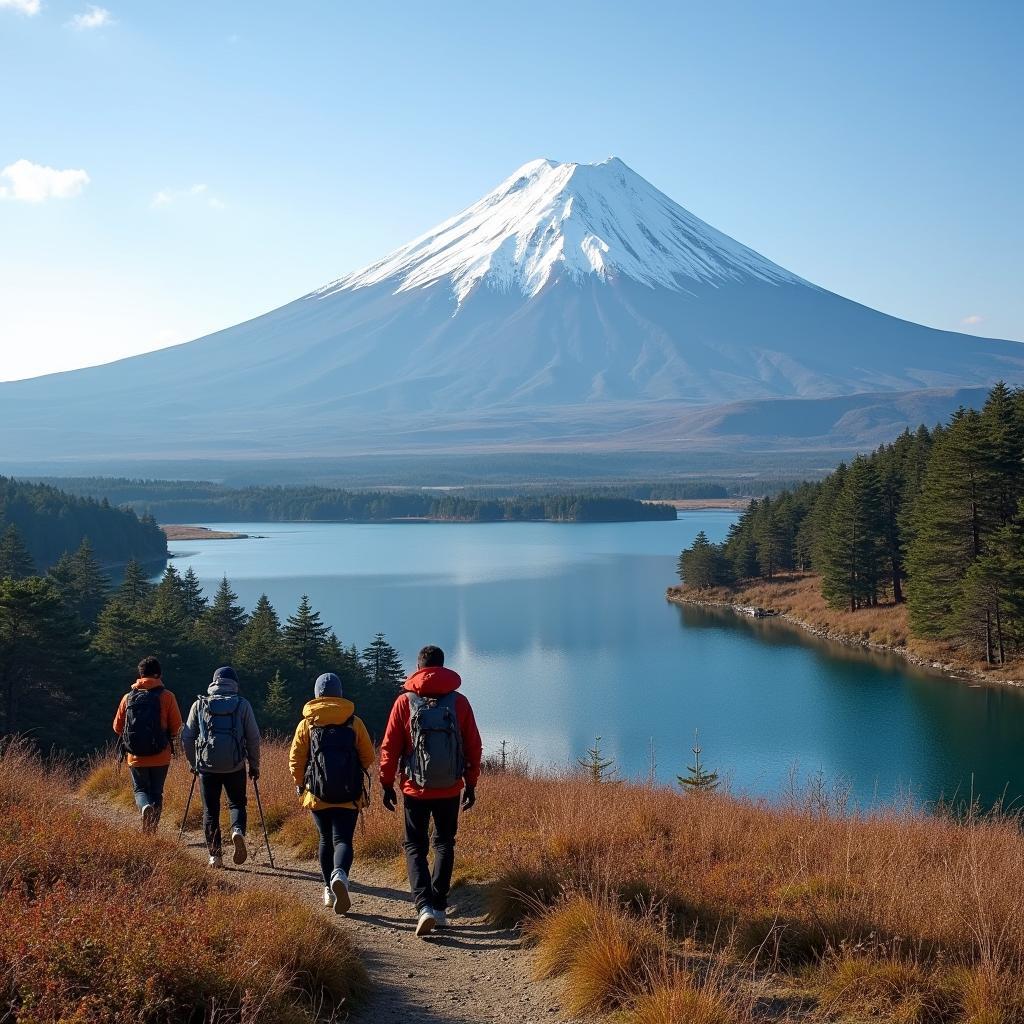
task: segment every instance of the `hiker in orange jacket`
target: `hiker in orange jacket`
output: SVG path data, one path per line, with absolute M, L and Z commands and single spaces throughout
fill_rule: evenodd
M 141 812 L 143 831 L 154 831 L 159 823 L 162 807 L 164 786 L 173 751 L 173 741 L 182 728 L 182 719 L 175 696 L 163 686 L 161 666 L 157 658 L 150 656 L 142 659 L 138 666 L 138 678 L 129 692 L 121 700 L 113 722 L 113 730 L 120 738 L 120 745 L 127 758 L 137 805 Z
M 416 935 L 423 937 L 437 927 L 447 927 L 447 901 L 451 882 L 461 794 L 461 808 L 468 811 L 474 805 L 482 755 L 482 744 L 470 702 L 457 691 L 461 683 L 460 675 L 444 667 L 444 652 L 436 646 L 425 646 L 419 653 L 416 672 L 406 680 L 404 690 L 394 703 L 381 747 L 379 772 L 384 807 L 394 812 L 397 804 L 395 781 L 400 772 L 404 806 L 405 850 L 410 884 L 418 915 Z M 434 870 L 428 869 L 428 837 L 431 818 L 434 824 Z
M 349 873 L 353 859 L 353 839 L 359 811 L 366 803 L 364 780 L 375 759 L 373 744 L 362 720 L 356 716 L 354 703 L 343 696 L 342 682 L 334 672 L 320 674 L 314 685 L 314 699 L 304 705 L 302 719 L 296 727 L 289 754 L 289 768 L 303 807 L 310 809 L 319 833 L 319 860 L 324 883 L 324 904 L 340 915 L 350 910 Z

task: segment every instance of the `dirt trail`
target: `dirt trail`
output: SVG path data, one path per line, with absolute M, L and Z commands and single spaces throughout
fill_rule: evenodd
M 533 1024 L 544 1021 L 562 1022 L 556 984 L 532 980 L 530 953 L 522 949 L 516 932 L 492 927 L 484 918 L 482 888 L 468 884 L 453 889 L 449 928 L 424 940 L 414 936 L 415 919 L 404 876 L 396 868 L 358 860 L 358 832 L 351 887 L 352 909 L 344 918 L 322 906 L 323 882 L 313 862 L 293 859 L 282 849 L 274 848 L 275 869 L 270 868 L 254 814 L 250 826 L 250 861 L 238 868 L 227 863 L 224 876 L 238 884 L 274 887 L 320 910 L 330 921 L 353 937 L 370 975 L 373 989 L 367 1002 L 349 1018 L 351 1024 Z M 106 806 L 100 810 L 130 828 L 139 828 L 135 810 Z M 200 832 L 185 832 L 187 851 L 206 862 L 207 852 Z M 165 820 L 161 829 L 174 833 L 173 823 Z

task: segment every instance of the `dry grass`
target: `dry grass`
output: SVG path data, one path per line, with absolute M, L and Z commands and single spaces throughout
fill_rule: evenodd
M 756 979 L 779 978 L 804 998 L 795 1020 L 817 1012 L 829 1020 L 887 1019 L 926 1024 L 1008 1024 L 1024 1020 L 1024 843 L 1015 820 L 987 816 L 963 821 L 894 810 L 863 817 L 826 804 L 819 792 L 780 806 L 716 794 L 694 795 L 626 783 L 598 786 L 574 776 L 548 777 L 498 772 L 482 778 L 476 808 L 464 817 L 459 837 L 458 870 L 467 877 L 490 879 L 490 909 L 497 924 L 529 923 L 542 973 L 564 976 L 572 1007 L 620 1007 L 625 1020 L 645 1024 L 681 1017 L 698 1021 L 747 1020 Z M 265 804 L 284 816 L 273 838 L 305 856 L 316 856 L 316 834 L 308 813 L 300 808 L 287 772 L 286 748 L 281 743 L 266 745 L 262 782 Z M 400 816 L 383 811 L 377 793 L 356 834 L 356 856 L 393 860 L 400 852 Z M 84 786 L 125 800 L 126 782 L 103 764 L 95 766 Z M 183 807 L 189 778 L 175 766 L 167 789 L 170 806 Z M 741 978 L 742 985 L 724 984 L 722 978 Z
M 73 779 L 61 768 L 46 768 L 22 744 L 8 741 L 0 750 L 0 920 L 0 1003 L 18 1019 L 45 1022 L 199 1021 L 306 1022 L 341 1006 L 366 988 L 366 975 L 349 942 L 318 915 L 271 891 L 239 891 L 212 876 L 168 839 L 111 826 L 60 795 L 73 789 Z M 93 771 L 89 786 L 101 793 L 117 776 Z

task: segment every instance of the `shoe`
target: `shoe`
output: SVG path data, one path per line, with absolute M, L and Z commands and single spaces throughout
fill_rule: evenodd
M 223 860 L 223 856 L 219 854 L 214 854 L 209 856 L 209 867 L 214 868 L 223 868 L 224 865 Z
M 439 910 L 435 908 L 432 912 L 435 919 L 436 927 L 439 929 L 443 929 L 448 927 L 448 918 L 445 910 Z
M 248 852 L 244 835 L 240 830 L 237 829 L 232 832 L 232 841 L 234 848 L 232 858 L 233 863 L 237 865 L 243 864 L 248 859 Z
M 351 900 L 348 887 L 348 875 L 343 871 L 338 869 L 333 872 L 330 889 L 334 897 L 334 909 L 336 914 L 343 915 L 351 908 Z
M 323 893 L 323 900 L 325 907 L 333 908 L 335 903 L 335 897 L 330 887 L 325 886 Z
M 156 806 L 151 803 L 144 805 L 142 812 L 142 827 L 144 832 L 151 832 L 155 830 L 158 819 L 158 812 Z
M 432 911 L 428 909 L 424 909 L 419 915 L 415 931 L 415 934 L 419 937 L 424 938 L 433 931 L 437 923 L 436 919 Z

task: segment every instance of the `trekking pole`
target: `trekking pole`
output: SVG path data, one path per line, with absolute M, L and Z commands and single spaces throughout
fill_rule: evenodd
M 183 836 L 192 798 L 195 790 L 197 776 L 194 771 L 192 774 L 192 781 L 179 834 L 179 842 L 183 837 Z
M 265 822 L 258 783 L 258 779 L 253 779 L 253 786 L 256 797 L 261 823 L 271 867 L 276 869 Z

